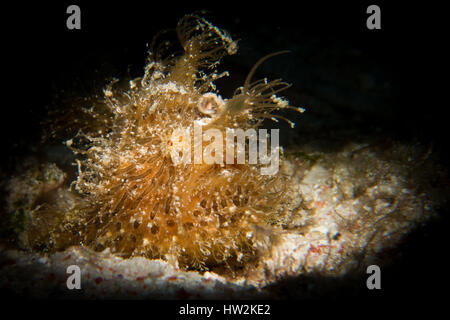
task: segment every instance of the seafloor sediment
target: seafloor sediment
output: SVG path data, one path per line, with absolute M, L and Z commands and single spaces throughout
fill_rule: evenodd
M 309 296 L 313 289 L 293 285 L 301 276 L 338 277 L 347 275 L 366 268 L 369 264 L 387 265 L 392 257 L 387 257 L 382 253 L 397 246 L 406 235 L 436 215 L 436 211 L 445 199 L 445 192 L 438 180 L 444 179 L 445 173 L 434 160 L 432 149 L 418 144 L 407 145 L 390 141 L 380 143 L 348 144 L 336 150 L 324 152 L 312 144 L 287 153 L 287 159 L 283 166 L 283 174 L 289 177 L 289 196 L 284 206 L 283 221 L 276 222 L 281 226 L 278 239 L 268 254 L 261 256 L 254 266 L 245 270 L 234 270 L 230 268 L 218 268 L 203 272 L 182 270 L 162 260 L 151 260 L 143 257 L 123 258 L 108 251 L 98 252 L 79 246 L 73 246 L 61 252 L 51 253 L 34 253 L 14 248 L 6 243 L 2 244 L 0 266 L 0 287 L 16 294 L 35 297 L 128 298 L 157 298 L 161 299 L 194 298 L 204 299 L 219 298 L 261 298 L 276 297 L 282 286 L 289 288 L 288 296 Z M 32 203 L 43 193 L 50 189 L 60 201 L 70 201 L 69 191 L 63 184 L 65 173 L 54 164 L 40 164 L 30 160 L 28 171 L 11 179 L 8 186 L 10 193 L 8 202 L 11 208 L 18 203 L 22 204 L 21 210 L 27 210 L 26 205 Z M 68 290 L 66 283 L 68 275 L 66 271 L 69 265 L 78 265 L 81 270 L 81 290 Z M 33 220 L 33 211 L 24 212 Z

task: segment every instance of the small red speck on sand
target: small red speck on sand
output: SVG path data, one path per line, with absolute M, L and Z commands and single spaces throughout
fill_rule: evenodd
M 315 246 L 311 244 L 310 247 L 310 251 L 314 253 L 322 253 L 326 251 L 324 250 L 330 250 L 330 248 L 334 248 L 336 246 L 330 245 L 319 245 Z
M 310 247 L 310 251 L 314 253 L 320 253 L 320 247 L 317 247 L 311 244 Z
M 187 299 L 190 295 L 187 291 L 182 288 L 177 291 L 176 296 L 179 299 Z
M 314 206 L 320 209 L 324 207 L 325 203 L 324 199 L 323 201 L 316 201 L 314 204 Z
M 173 281 L 177 280 L 177 276 L 172 276 L 168 278 L 169 281 Z
M 96 284 L 100 284 L 103 280 L 103 278 L 99 277 L 98 276 L 95 280 Z

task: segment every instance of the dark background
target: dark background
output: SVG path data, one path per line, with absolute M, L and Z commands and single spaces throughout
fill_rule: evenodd
M 275 1 L 263 2 L 225 1 L 210 3 L 160 1 L 118 2 L 59 1 L 54 3 L 33 2 L 2 5 L 1 32 L 2 56 L 2 111 L 0 127 L 2 156 L 1 161 L 2 177 L 8 177 L 23 157 L 37 149 L 41 134 L 41 121 L 45 118 L 48 108 L 53 108 L 64 95 L 86 96 L 101 89 L 110 77 L 135 77 L 141 75 L 147 55 L 147 45 L 158 30 L 175 27 L 177 22 L 184 14 L 206 10 L 205 16 L 214 24 L 228 31 L 234 39 L 240 39 L 238 55 L 224 58 L 221 68 L 230 71 L 231 77 L 217 82 L 222 94 L 228 98 L 237 86 L 242 85 L 246 74 L 260 57 L 281 50 L 291 50 L 290 54 L 276 57 L 262 65 L 257 74 L 262 77 L 282 78 L 294 85 L 283 94 L 295 105 L 308 108 L 303 116 L 290 115 L 297 124 L 282 143 L 288 145 L 305 143 L 309 139 L 332 139 L 343 142 L 376 135 L 381 139 L 390 138 L 427 144 L 432 143 L 442 162 L 447 165 L 447 100 L 439 100 L 448 83 L 441 60 L 445 53 L 439 48 L 446 39 L 443 32 L 443 8 L 431 4 L 402 2 L 396 5 L 382 1 L 334 3 L 330 1 Z M 447 250 L 448 210 L 442 209 L 442 217 L 410 236 L 401 248 L 402 256 L 394 265 L 382 274 L 382 290 L 377 292 L 350 289 L 340 293 L 332 293 L 330 298 L 341 298 L 347 294 L 362 301 L 397 302 L 402 305 L 405 301 L 435 302 L 445 298 L 438 289 L 445 289 L 447 281 L 444 258 Z M 366 7 L 375 3 L 381 7 L 381 30 L 367 30 L 366 25 Z M 66 9 L 72 3 L 81 7 L 81 30 L 67 30 L 66 25 Z
M 234 39 L 240 39 L 238 55 L 224 58 L 221 69 L 231 70 L 231 78 L 219 81 L 218 86 L 224 96 L 229 97 L 237 86 L 241 85 L 251 66 L 264 55 L 282 50 L 291 50 L 291 53 L 274 58 L 262 65 L 256 76 L 284 79 L 294 85 L 285 94 L 294 105 L 307 107 L 308 112 L 296 119 L 298 132 L 317 135 L 332 130 L 341 131 L 349 126 L 369 134 L 379 131 L 408 139 L 413 136 L 425 141 L 436 140 L 442 145 L 446 137 L 445 102 L 439 100 L 438 95 L 445 92 L 444 68 L 439 59 L 445 55 L 439 48 L 444 40 L 440 27 L 442 8 L 425 5 L 377 3 L 381 8 L 382 30 L 370 30 L 366 29 L 366 8 L 371 2 L 337 4 L 330 1 L 275 2 L 233 1 L 211 3 L 138 1 L 125 4 L 117 2 L 60 1 L 56 3 L 20 2 L 14 5 L 8 4 L 2 8 L 3 98 L 2 135 L 5 146 L 16 145 L 19 137 L 36 137 L 40 131 L 39 120 L 45 116 L 47 107 L 53 105 L 58 97 L 70 94 L 86 96 L 104 87 L 107 79 L 141 76 L 147 54 L 147 45 L 158 30 L 175 27 L 177 22 L 184 14 L 206 10 L 205 16 L 215 24 L 228 31 Z M 66 25 L 66 8 L 71 4 L 78 4 L 81 9 L 82 30 L 67 30 Z

